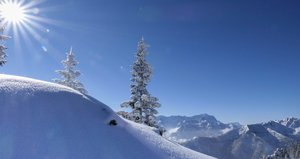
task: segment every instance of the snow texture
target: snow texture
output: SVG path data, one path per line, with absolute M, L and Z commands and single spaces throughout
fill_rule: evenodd
M 80 92 L 64 86 L 52 83 L 21 77 L 5 75 L 0 75 L 0 158 L 3 159 L 213 159 L 213 158 L 186 148 L 165 139 L 154 132 L 149 127 L 124 120 L 115 114 L 109 107 L 93 98 Z M 117 125 L 109 125 L 113 119 Z
M 2 44 L 0 44 L 0 66 L 2 66 L 7 62 L 6 58 L 7 56 L 5 52 L 5 51 L 7 48 Z M 0 40 L 1 42 L 4 41 L 10 37 L 7 36 L 2 34 L 5 28 L 3 27 L 5 26 L 0 26 L 1 27 L 0 30 L 0 34 L 1 32 L 0 36 Z M 1 20 L 0 23 L 1 25 Z

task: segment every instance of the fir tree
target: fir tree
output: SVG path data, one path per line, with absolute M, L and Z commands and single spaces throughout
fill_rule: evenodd
M 147 46 L 144 42 L 144 39 L 142 38 L 138 45 L 136 56 L 136 59 L 133 65 L 132 70 L 132 75 L 131 82 L 132 80 L 131 89 L 131 99 L 128 101 L 121 104 L 121 107 L 130 108 L 132 109 L 132 113 L 131 111 L 127 116 L 129 119 L 134 121 L 138 123 L 143 123 L 153 127 L 156 127 L 156 119 L 155 115 L 158 113 L 156 109 L 161 106 L 160 105 L 157 98 L 151 96 L 146 87 L 150 81 L 151 76 L 152 74 L 152 70 L 151 66 L 147 63 L 146 58 L 145 58 L 147 54 Z
M 79 70 L 75 70 L 74 67 L 80 62 L 77 62 L 74 58 L 74 54 L 71 47 L 70 51 L 67 54 L 67 59 L 62 61 L 63 67 L 64 65 L 64 70 L 57 70 L 56 72 L 60 74 L 62 79 L 54 79 L 54 82 L 64 85 L 79 91 L 82 93 L 86 94 L 87 92 L 84 87 L 82 83 L 75 79 L 81 75 L 81 74 Z
M 5 51 L 7 48 L 2 44 L 0 44 L 0 66 L 2 66 L 7 62 L 6 58 L 7 56 L 5 52 Z M 9 38 L 8 36 L 4 35 L 3 34 L 3 33 L 5 29 L 5 27 L 3 26 L 1 26 L 0 31 L 0 41 L 2 41 L 2 42 Z M 1 20 L 0 22 L 1 24 Z

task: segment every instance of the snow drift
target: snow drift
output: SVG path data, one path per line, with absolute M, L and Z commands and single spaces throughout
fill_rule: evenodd
M 211 159 L 212 157 L 193 151 L 171 142 L 161 137 L 145 126 L 126 121 L 117 116 L 109 107 L 91 97 L 69 88 L 55 84 L 16 76 L 0 75 L 0 158 L 5 159 L 106 159 L 174 159 Z M 117 126 L 112 126 L 107 124 L 112 120 L 116 120 Z

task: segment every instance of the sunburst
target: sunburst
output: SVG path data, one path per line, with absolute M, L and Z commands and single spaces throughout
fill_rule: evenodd
M 0 11 L 1 19 L 2 19 L 7 23 L 23 23 L 26 17 L 25 9 L 21 4 L 16 1 L 3 1 L 0 5 Z
M 40 43 L 40 47 L 44 47 L 47 43 L 42 34 L 49 32 L 48 25 L 52 25 L 57 22 L 55 21 L 41 16 L 41 12 L 44 10 L 47 10 L 47 8 L 40 8 L 43 4 L 44 0 L 0 0 L 0 15 L 1 25 L 6 27 L 5 31 L 9 33 L 9 34 L 14 40 L 15 45 L 20 51 L 21 47 L 26 47 L 35 45 L 32 40 L 36 42 Z M 21 44 L 25 41 L 25 45 Z

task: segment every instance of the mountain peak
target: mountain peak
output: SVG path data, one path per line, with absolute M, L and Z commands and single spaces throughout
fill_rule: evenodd
M 300 126 L 300 119 L 293 117 L 288 117 L 288 118 L 281 120 L 278 121 L 278 123 L 279 123 L 290 128 L 294 128 L 292 129 L 299 128 Z
M 198 115 L 195 115 L 190 118 L 201 120 L 218 121 L 217 120 L 214 116 L 207 114 L 202 114 Z
M 225 133 L 229 132 L 229 131 L 240 127 L 239 124 L 235 123 L 225 124 L 217 120 L 214 116 L 207 114 L 198 114 L 200 115 L 189 116 L 191 117 L 185 116 L 172 116 L 168 117 L 164 116 L 160 116 L 158 117 L 158 121 L 160 125 L 166 128 L 167 132 L 165 133 L 165 137 L 175 141 L 182 142 L 198 137 L 207 137 L 218 136 Z
M 246 131 L 252 133 L 257 134 L 267 134 L 268 132 L 266 128 L 261 124 L 252 124 L 251 125 L 247 125 L 245 126 L 249 129 Z

